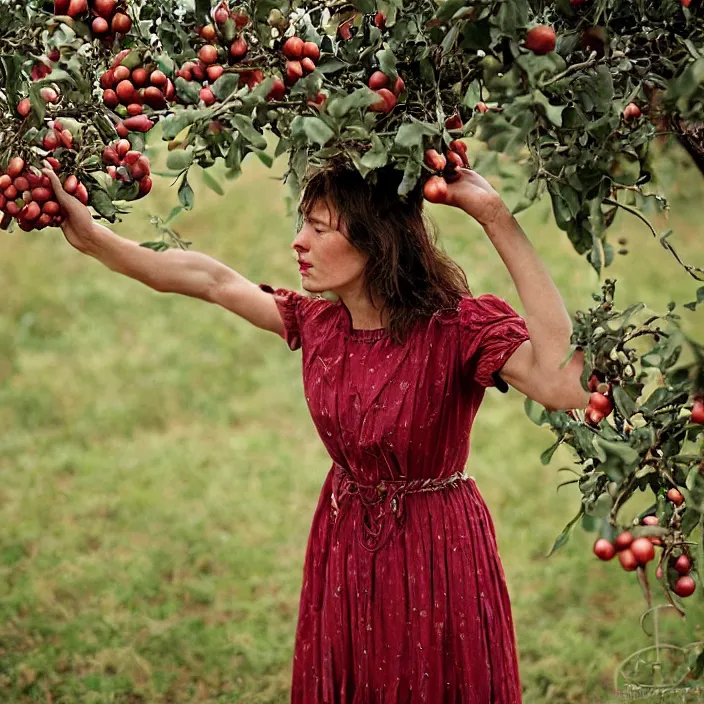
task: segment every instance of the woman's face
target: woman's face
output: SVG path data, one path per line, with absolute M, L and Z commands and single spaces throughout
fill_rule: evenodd
M 292 247 L 296 252 L 299 260 L 313 265 L 300 271 L 303 289 L 312 293 L 331 291 L 341 297 L 345 294 L 356 293 L 363 288 L 363 271 L 368 257 L 352 245 L 347 238 L 346 233 L 334 229 L 337 223 L 337 217 L 335 212 L 319 201 L 310 212 L 308 218 L 304 218 L 302 226 L 293 241 Z M 340 222 L 340 227 L 344 229 L 344 225 Z

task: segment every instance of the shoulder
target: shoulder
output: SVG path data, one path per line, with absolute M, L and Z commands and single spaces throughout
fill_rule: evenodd
M 434 316 L 441 324 L 451 324 L 474 325 L 490 319 L 518 315 L 506 300 L 494 294 L 487 293 L 476 296 L 466 294 L 462 296 L 455 307 L 438 310 Z
M 463 297 L 459 306 L 460 310 L 459 317 L 461 323 L 465 326 L 472 327 L 485 325 L 489 323 L 496 323 L 521 317 L 517 311 L 503 298 L 491 293 L 486 293 L 476 297 Z

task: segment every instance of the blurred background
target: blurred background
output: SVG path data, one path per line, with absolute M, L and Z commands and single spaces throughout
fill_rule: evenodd
M 0 649 L 0 702 L 287 702 L 304 553 L 311 519 L 330 462 L 309 416 L 302 388 L 300 351 L 290 352 L 283 340 L 218 307 L 182 296 L 158 293 L 75 251 L 56 231 L 0 233 Z M 576 529 L 567 545 L 545 559 L 556 537 L 580 507 L 577 487 L 555 487 L 571 477 L 557 468 L 576 465 L 572 452 L 562 446 L 546 467 L 538 457 L 555 439 L 548 427 L 536 427 L 524 414 L 523 395 L 490 389 L 475 423 L 469 467 L 493 515 L 513 606 L 526 704 L 614 701 L 612 678 L 621 659 L 652 643 L 638 625 L 646 601 L 634 575 L 592 556 L 593 535 Z M 292 249 L 295 219 L 287 213 L 284 156 L 269 169 L 250 154 L 237 181 L 224 181 L 226 197 L 217 196 L 194 172 L 195 207 L 170 223 L 195 249 L 216 257 L 252 281 L 302 290 Z M 704 340 L 704 315 L 683 308 L 700 286 L 658 242 L 640 220 L 620 211 L 608 239 L 627 238 L 628 255 L 618 255 L 603 275 L 617 279 L 615 307 L 622 309 L 639 300 L 664 315 L 668 300 L 675 300 L 685 333 Z M 465 269 L 474 296 L 491 291 L 524 312 L 508 272 L 480 226 L 458 209 L 427 204 L 444 249 Z M 671 205 L 671 216 L 648 215 L 659 233 L 673 227 L 671 242 L 686 263 L 704 267 L 703 178 L 673 145 L 657 174 Z M 549 198 L 517 217 L 554 279 L 570 313 L 588 309 L 602 282 L 552 221 Z M 112 229 L 139 243 L 159 237 L 148 216 L 166 217 L 178 200 L 168 178 L 155 178 L 154 192 Z M 663 640 L 681 645 L 704 638 L 704 599 L 701 589 L 685 601 L 689 617 L 662 616 Z M 165 150 L 156 133 L 149 152 L 154 170 L 165 170 Z M 521 195 L 502 190 L 501 179 L 489 178 L 509 201 Z M 483 145 L 469 141 L 472 163 Z M 656 602 L 664 601 L 650 566 Z

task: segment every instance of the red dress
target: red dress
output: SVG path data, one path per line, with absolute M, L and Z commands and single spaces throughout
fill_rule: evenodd
M 459 305 L 418 322 L 405 345 L 392 345 L 385 329 L 354 330 L 348 309 L 342 303 L 260 283 L 262 289 L 275 295 L 290 350 L 302 348 L 303 385 L 312 419 L 333 462 L 322 488 L 307 545 L 295 646 L 291 700 L 295 704 L 518 704 L 522 701 L 516 642 L 510 602 L 491 516 L 472 476 L 458 479 L 468 459 L 471 427 L 487 386 L 507 387 L 497 372 L 529 335 L 525 322 L 507 302 L 491 294 L 463 297 Z M 431 492 L 424 481 L 448 483 Z

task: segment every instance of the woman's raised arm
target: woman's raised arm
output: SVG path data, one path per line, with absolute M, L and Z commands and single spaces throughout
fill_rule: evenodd
M 139 281 L 159 292 L 181 294 L 215 303 L 239 315 L 258 327 L 283 335 L 283 323 L 274 298 L 234 270 L 208 255 L 193 251 L 174 249 L 157 252 L 118 235 L 108 228 L 94 221 L 88 208 L 77 199 L 65 192 L 56 174 L 50 169 L 44 169 L 44 173 L 50 178 L 56 196 L 67 216 L 62 228 L 67 241 L 82 253 L 92 256 L 111 270 Z

